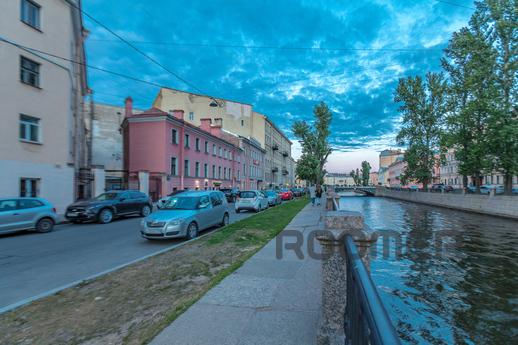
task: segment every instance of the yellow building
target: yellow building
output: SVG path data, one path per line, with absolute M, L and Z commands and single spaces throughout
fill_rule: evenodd
M 228 132 L 241 136 L 254 139 L 260 143 L 262 148 L 265 148 L 265 116 L 253 111 L 252 105 L 219 98 L 213 98 L 208 96 L 196 94 L 168 88 L 162 88 L 153 102 L 153 106 L 166 112 L 171 112 L 174 110 L 183 110 L 185 115 L 185 120 L 197 126 L 201 124 L 200 119 L 206 118 L 210 118 L 214 121 L 217 118 L 221 118 L 223 127 Z

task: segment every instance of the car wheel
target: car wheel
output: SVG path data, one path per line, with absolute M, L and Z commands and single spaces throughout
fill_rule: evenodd
M 144 205 L 142 208 L 140 213 L 142 217 L 146 217 L 151 213 L 151 209 L 148 205 Z
M 222 223 L 219 225 L 224 226 L 225 226 L 229 224 L 229 214 L 227 213 L 225 213 L 223 217 Z
M 196 223 L 195 222 L 191 222 L 188 226 L 187 231 L 187 236 L 189 239 L 193 239 L 197 237 L 198 235 L 198 227 Z
M 36 225 L 36 231 L 42 233 L 51 232 L 54 226 L 54 222 L 52 219 L 48 218 L 43 218 L 38 221 Z
M 106 208 L 102 210 L 101 211 L 99 214 L 99 223 L 104 224 L 110 223 L 113 219 L 113 212 L 109 209 Z

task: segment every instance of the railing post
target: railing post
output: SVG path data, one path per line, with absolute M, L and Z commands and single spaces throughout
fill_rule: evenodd
M 322 313 L 317 338 L 317 344 L 324 345 L 345 344 L 345 332 L 344 328 L 347 290 L 347 266 L 345 250 L 343 239 L 346 235 L 351 235 L 358 245 L 359 255 L 367 267 L 369 263 L 369 252 L 370 244 L 375 240 L 375 236 L 371 230 L 365 226 L 363 217 L 359 212 L 337 211 L 327 211 L 323 216 L 323 230 L 317 237 L 322 247 Z M 327 198 L 332 200 L 334 205 L 334 196 L 331 195 Z

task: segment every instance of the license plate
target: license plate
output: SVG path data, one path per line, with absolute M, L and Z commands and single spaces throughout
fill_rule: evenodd
M 77 216 L 78 214 L 78 212 L 69 212 L 68 211 L 67 216 Z

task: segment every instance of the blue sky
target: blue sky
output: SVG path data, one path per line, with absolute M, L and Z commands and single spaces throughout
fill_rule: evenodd
M 460 6 L 474 7 L 471 0 L 452 0 L 450 4 L 433 0 L 412 1 L 394 0 L 350 1 L 315 1 L 263 0 L 257 1 L 193 0 L 189 1 L 155 0 L 128 1 L 124 0 L 84 0 L 83 5 L 85 11 L 207 94 L 253 104 L 255 110 L 268 115 L 292 139 L 291 124 L 296 119 L 311 121 L 313 107 L 323 99 L 334 112 L 331 141 L 335 150 L 327 167 L 328 171 L 344 172 L 356 167 L 366 158 L 377 169 L 377 151 L 393 146 L 399 118 L 393 99 L 393 92 L 399 78 L 439 70 L 441 53 L 453 32 L 466 25 L 473 10 Z M 159 84 L 189 91 L 196 91 L 144 58 L 86 17 L 85 24 L 90 33 L 87 43 L 88 64 Z M 124 97 L 131 95 L 137 107 L 148 109 L 159 88 L 90 69 L 89 80 L 98 102 L 122 105 Z M 294 152 L 296 156 L 299 145 L 295 143 Z

